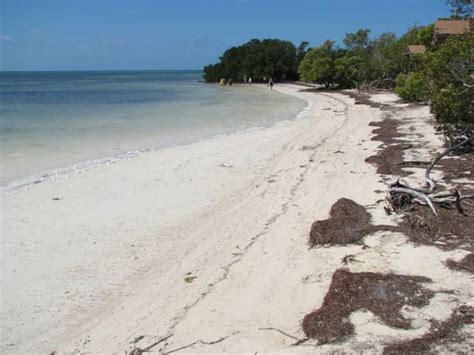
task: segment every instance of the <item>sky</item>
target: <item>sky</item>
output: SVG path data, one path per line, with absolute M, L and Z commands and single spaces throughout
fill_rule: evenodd
M 217 62 L 220 55 L 229 47 L 241 44 L 253 38 L 278 38 L 292 41 L 296 45 L 305 40 L 315 47 L 329 38 L 341 44 L 344 35 L 362 28 L 371 28 L 371 36 L 376 36 L 384 32 L 404 33 L 412 24 L 425 25 L 451 13 L 443 0 L 0 0 L 0 70 L 49 70 L 200 69 L 205 65 Z

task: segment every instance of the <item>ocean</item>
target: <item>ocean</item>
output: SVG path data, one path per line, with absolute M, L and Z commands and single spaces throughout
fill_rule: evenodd
M 294 119 L 305 107 L 307 102 L 262 87 L 239 85 L 225 87 L 201 82 L 201 71 L 89 71 L 85 72 L 0 72 L 0 186 L 8 190 L 35 183 L 54 176 L 81 171 L 94 165 L 110 163 L 122 159 L 129 159 L 145 152 L 171 146 L 190 143 L 243 130 L 268 127 L 280 121 Z

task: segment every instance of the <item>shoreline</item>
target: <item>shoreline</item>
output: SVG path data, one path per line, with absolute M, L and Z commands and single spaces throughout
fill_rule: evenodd
M 0 194 L 9 194 L 28 189 L 35 184 L 41 183 L 47 180 L 53 180 L 59 178 L 66 178 L 72 174 L 83 173 L 91 169 L 105 165 L 114 164 L 121 161 L 135 158 L 143 154 L 156 152 L 165 149 L 172 149 L 176 147 L 190 145 L 204 141 L 217 139 L 236 134 L 245 134 L 245 132 L 269 128 L 273 126 L 299 119 L 305 116 L 311 108 L 306 100 L 307 105 L 291 119 L 283 119 L 275 122 L 267 126 L 257 126 L 219 134 L 212 136 L 201 138 L 189 142 L 160 145 L 153 147 L 147 146 L 139 148 L 128 149 L 113 155 L 106 155 L 98 157 L 74 162 L 54 168 L 42 170 L 27 176 L 19 177 L 0 186 Z M 254 84 L 253 86 L 263 89 L 267 88 L 262 84 Z M 239 86 L 239 84 L 234 85 Z
M 438 264 L 438 259 L 459 258 L 465 254 L 457 250 L 441 251 L 429 246 L 413 246 L 402 234 L 381 232 L 365 237 L 364 243 L 325 248 L 308 248 L 308 236 L 312 222 L 327 218 L 331 205 L 340 198 L 350 199 L 367 208 L 375 225 L 396 223 L 375 201 L 383 196 L 385 184 L 367 159 L 379 151 L 380 142 L 369 140 L 374 134 L 369 123 L 384 120 L 383 112 L 366 105 L 357 105 L 354 99 L 340 93 L 310 93 L 291 85 L 276 85 L 277 89 L 310 100 L 313 105 L 307 117 L 282 125 L 154 152 L 56 181 L 36 185 L 26 193 L 3 196 L 4 228 L 4 287 L 12 292 L 5 297 L 6 314 L 2 314 L 2 348 L 9 353 L 34 352 L 126 352 L 150 347 L 151 352 L 169 352 L 184 346 L 187 352 L 287 352 L 294 340 L 271 329 L 279 329 L 300 339 L 304 336 L 300 324 L 304 316 L 321 305 L 335 271 L 341 268 L 341 259 L 348 255 L 356 255 L 358 261 L 346 266 L 352 272 L 396 272 L 433 278 L 431 289 L 454 287 L 464 293 L 470 275 L 456 274 L 457 280 L 449 280 L 451 271 Z M 428 315 L 442 320 L 448 317 L 453 300 L 441 293 L 422 309 L 404 310 L 415 320 L 413 329 L 394 329 L 382 324 L 369 312 L 356 312 L 350 317 L 357 333 L 345 343 L 321 345 L 315 349 L 309 343 L 290 348 L 292 352 L 305 353 L 339 351 L 349 348 L 361 351 L 380 350 L 384 343 L 421 335 L 429 326 Z M 404 115 L 418 118 L 423 129 L 431 117 L 427 107 L 411 108 L 402 105 Z M 373 95 L 380 101 L 392 105 L 394 94 Z M 433 147 L 439 146 L 439 140 L 430 136 Z

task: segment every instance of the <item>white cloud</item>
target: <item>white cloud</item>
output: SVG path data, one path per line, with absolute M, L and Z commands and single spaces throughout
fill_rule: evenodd
M 7 35 L 0 34 L 0 41 L 14 42 L 16 40 L 12 37 Z

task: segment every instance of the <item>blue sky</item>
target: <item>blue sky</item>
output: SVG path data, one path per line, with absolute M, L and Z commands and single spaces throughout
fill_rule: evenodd
M 345 33 L 362 28 L 371 28 L 372 37 L 386 31 L 402 34 L 413 24 L 428 24 L 440 17 L 449 15 L 449 9 L 442 0 L 107 0 L 0 0 L 0 70 L 93 70 L 116 69 L 201 69 L 204 65 L 216 62 L 221 53 L 228 47 L 240 44 L 252 38 L 277 38 L 290 40 L 297 45 L 303 40 L 308 40 L 313 47 L 330 38 L 340 43 Z

